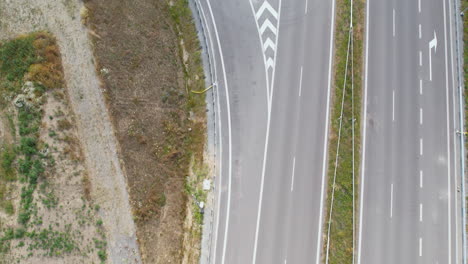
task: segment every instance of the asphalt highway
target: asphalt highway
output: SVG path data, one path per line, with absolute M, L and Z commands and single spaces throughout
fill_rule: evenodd
M 201 0 L 200 4 L 202 16 L 206 24 L 208 44 L 216 79 L 217 119 L 219 174 L 215 182 L 215 208 L 211 250 L 209 263 L 320 263 L 324 204 L 330 96 L 334 8 L 334 1 L 307 0 L 289 1 L 270 0 L 266 1 L 219 1 Z
M 367 0 L 367 29 L 365 57 L 366 62 L 364 100 L 363 150 L 361 184 L 358 264 L 393 264 L 460 263 L 460 197 L 457 190 L 460 180 L 459 162 L 460 158 L 457 136 L 458 110 L 457 84 L 455 80 L 453 19 L 454 15 L 453 0 Z

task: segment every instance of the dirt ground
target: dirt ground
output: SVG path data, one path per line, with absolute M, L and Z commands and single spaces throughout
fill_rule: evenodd
M 137 234 L 143 263 L 198 263 L 199 245 L 199 227 L 194 228 L 192 219 L 190 191 L 186 179 L 189 173 L 189 166 L 195 154 L 195 163 L 199 163 L 204 144 L 205 118 L 204 97 L 192 98 L 186 94 L 191 89 L 204 89 L 202 75 L 191 74 L 202 69 L 184 68 L 181 60 L 180 43 L 177 28 L 188 26 L 191 21 L 191 13 L 178 4 L 187 4 L 183 1 L 175 1 L 174 9 L 170 10 L 168 2 L 163 0 L 142 0 L 138 1 L 122 0 L 88 0 L 85 5 L 89 8 L 88 24 L 93 33 L 94 51 L 98 61 L 98 69 L 104 82 L 103 86 L 116 131 L 117 138 L 122 148 L 121 156 L 126 170 L 131 202 L 137 227 Z M 192 35 L 184 41 L 188 54 L 197 54 L 199 47 L 194 28 Z M 186 54 L 186 65 L 201 65 L 199 61 L 190 61 Z M 174 26 L 174 20 L 188 19 L 188 22 L 181 21 L 178 26 Z
M 119 147 L 113 132 L 113 126 L 110 120 L 99 80 L 95 70 L 95 66 L 87 29 L 83 26 L 80 16 L 81 2 L 74 0 L 0 0 L 0 39 L 8 39 L 23 34 L 38 30 L 48 30 L 56 36 L 62 54 L 63 66 L 71 108 L 75 113 L 75 122 L 77 129 L 77 136 L 82 147 L 89 180 L 89 186 L 91 199 L 100 205 L 99 216 L 103 221 L 103 225 L 107 234 L 107 245 L 108 259 L 113 263 L 141 263 L 136 237 L 136 233 L 126 188 L 125 175 L 118 158 Z M 82 263 L 71 259 L 61 263 Z M 85 263 L 91 263 L 89 258 Z M 63 191 L 69 190 L 65 187 Z

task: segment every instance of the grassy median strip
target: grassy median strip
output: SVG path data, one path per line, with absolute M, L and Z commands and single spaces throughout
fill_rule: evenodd
M 360 134 L 361 92 L 364 24 L 365 0 L 354 0 L 353 7 L 353 32 L 350 45 L 348 48 L 350 37 L 349 33 L 351 17 L 351 0 L 336 0 L 334 75 L 334 97 L 332 107 L 328 173 L 327 208 L 326 219 L 324 223 L 324 251 L 322 255 L 324 259 L 328 258 L 328 263 L 353 263 L 353 245 L 354 235 L 353 230 L 356 226 L 357 221 L 354 217 L 353 212 L 357 212 L 357 198 L 360 152 Z M 355 176 L 353 185 L 353 171 Z M 354 134 L 353 131 L 353 118 L 354 120 Z

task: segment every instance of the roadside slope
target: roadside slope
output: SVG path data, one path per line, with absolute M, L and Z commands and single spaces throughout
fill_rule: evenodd
M 201 191 L 201 180 L 207 176 L 207 172 L 203 165 L 203 152 L 205 141 L 205 111 L 204 94 L 194 94 L 192 90 L 201 91 L 205 89 L 203 71 L 200 55 L 200 46 L 192 20 L 192 16 L 186 0 L 168 1 L 157 1 L 149 0 L 133 1 L 112 0 L 106 1 L 90 0 L 85 2 L 88 9 L 85 18 L 93 36 L 94 52 L 98 62 L 96 67 L 103 81 L 102 86 L 114 124 L 117 138 L 122 149 L 120 155 L 127 173 L 131 203 L 137 228 L 137 234 L 143 261 L 144 263 L 198 263 L 200 232 L 202 217 L 193 200 L 203 201 L 206 194 Z
M 91 196 L 101 205 L 102 211 L 101 217 L 108 232 L 109 241 L 108 245 L 109 259 L 116 264 L 125 260 L 129 263 L 139 263 L 140 261 L 135 235 L 135 228 L 131 214 L 126 187 L 124 174 L 121 168 L 117 154 L 118 147 L 113 132 L 113 128 L 109 118 L 93 63 L 93 58 L 89 43 L 88 35 L 79 18 L 80 5 L 76 1 L 64 0 L 47 1 L 43 0 L 17 0 L 13 1 L 0 1 L 1 22 L 0 39 L 9 38 L 18 34 L 29 32 L 39 29 L 48 29 L 56 36 L 62 55 L 65 78 L 72 108 L 76 114 L 76 121 L 78 136 L 82 145 L 91 183 Z

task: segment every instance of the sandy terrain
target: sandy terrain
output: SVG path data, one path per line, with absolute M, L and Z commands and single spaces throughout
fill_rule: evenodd
M 48 30 L 56 36 L 61 50 L 65 77 L 72 110 L 76 113 L 75 120 L 77 127 L 77 135 L 82 146 L 91 185 L 91 197 L 101 207 L 100 212 L 107 234 L 109 260 L 113 263 L 141 263 L 135 232 L 135 226 L 133 221 L 127 193 L 125 174 L 122 169 L 118 157 L 118 146 L 100 88 L 100 84 L 96 74 L 88 37 L 87 31 L 80 21 L 80 12 L 81 4 L 74 0 L 0 0 L 0 39 L 11 38 L 19 34 L 39 30 Z

